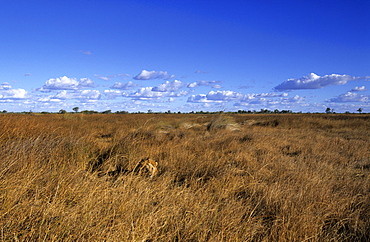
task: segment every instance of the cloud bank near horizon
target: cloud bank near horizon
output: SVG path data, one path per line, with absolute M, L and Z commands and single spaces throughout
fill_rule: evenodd
M 366 77 L 356 77 L 348 75 L 342 75 L 334 74 L 322 76 L 317 75 L 314 73 L 310 73 L 309 75 L 299 78 L 292 78 L 287 80 L 275 87 L 275 91 L 290 91 L 304 89 L 321 89 L 327 86 L 334 85 L 343 85 L 350 81 L 368 78 Z
M 351 105 L 360 105 L 364 108 L 370 107 L 370 96 L 366 94 L 367 89 L 365 85 L 361 85 L 349 87 L 346 93 L 326 98 L 319 103 L 313 102 L 315 96 L 288 95 L 291 91 L 309 89 L 320 89 L 332 85 L 344 85 L 350 82 L 367 78 L 334 74 L 319 76 L 313 73 L 303 77 L 294 79 L 289 79 L 276 86 L 272 92 L 260 93 L 245 93 L 245 91 L 228 89 L 224 90 L 218 83 L 228 83 L 223 81 L 205 80 L 199 80 L 185 83 L 179 80 L 168 81 L 167 79 L 172 76 L 162 71 L 149 71 L 143 70 L 139 75 L 130 78 L 134 81 L 122 82 L 117 82 L 105 84 L 109 80 L 102 79 L 100 75 L 94 75 L 97 81 L 104 81 L 105 83 L 96 85 L 90 78 L 74 78 L 63 76 L 46 80 L 42 86 L 29 92 L 22 88 L 14 88 L 7 82 L 0 83 L 0 103 L 12 103 L 13 106 L 40 107 L 50 108 L 59 106 L 64 108 L 68 105 L 81 105 L 81 109 L 99 107 L 107 107 L 107 109 L 121 108 L 136 106 L 136 109 L 150 107 L 152 109 L 156 107 L 170 109 L 174 108 L 171 103 L 176 104 L 178 108 L 211 109 L 221 108 L 225 105 L 235 108 L 257 109 L 261 108 L 272 109 L 297 109 L 309 107 L 320 107 L 328 105 L 337 109 L 340 105 L 346 109 L 351 109 Z M 167 80 L 155 86 L 134 83 L 136 80 L 151 80 L 154 79 Z M 112 75 L 108 77 L 121 77 L 118 75 Z M 126 73 L 124 77 L 130 76 Z
M 89 102 L 98 100 L 102 97 L 100 91 L 96 90 L 76 90 L 72 91 L 62 90 L 57 93 L 57 94 L 39 98 L 38 101 L 44 102 L 48 102 L 50 101 L 55 102 L 59 102 L 65 100 L 69 100 L 73 99 L 85 102 Z
M 243 94 L 238 92 L 230 91 L 211 91 L 207 93 L 209 94 L 204 94 L 192 95 L 188 98 L 187 102 L 192 103 L 200 103 L 225 102 L 236 101 L 239 105 L 256 104 L 260 104 L 265 103 L 269 100 L 273 100 L 277 98 L 285 98 L 289 95 L 286 93 L 280 94 L 276 93 L 272 93 L 250 94 Z
M 364 102 L 364 103 L 369 101 L 370 99 L 370 97 L 367 95 L 361 95 L 357 93 L 353 92 L 347 92 L 347 93 L 339 95 L 339 96 L 332 98 L 326 101 L 326 102 L 343 103 L 350 102 L 354 102 L 358 103 L 359 102 Z

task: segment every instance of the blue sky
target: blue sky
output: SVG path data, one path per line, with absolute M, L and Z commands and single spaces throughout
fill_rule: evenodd
M 310 112 L 324 112 L 328 106 L 338 112 L 356 112 L 360 107 L 365 112 L 370 112 L 370 0 L 336 1 L 288 1 L 250 0 L 241 1 L 145 0 L 56 0 L 10 1 L 0 0 L 0 110 L 15 111 L 43 111 L 58 112 L 61 108 L 70 111 L 77 106 L 80 110 L 113 111 L 146 112 L 150 109 L 155 112 L 170 110 L 174 112 L 205 111 L 225 111 L 274 109 Z

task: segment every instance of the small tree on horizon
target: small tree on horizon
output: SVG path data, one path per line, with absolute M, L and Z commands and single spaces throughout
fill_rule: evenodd
M 102 112 L 104 114 L 108 114 L 112 113 L 111 110 L 107 110 Z
M 73 107 L 75 108 L 71 109 L 77 113 L 79 109 L 79 107 Z
M 362 113 L 363 109 L 361 108 L 360 107 L 357 111 L 360 113 Z

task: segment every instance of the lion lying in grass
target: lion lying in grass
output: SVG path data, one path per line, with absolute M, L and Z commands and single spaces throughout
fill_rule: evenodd
M 151 178 L 155 177 L 158 173 L 158 162 L 155 161 L 149 158 L 144 158 L 137 164 L 133 170 L 133 173 L 136 174 L 141 175 L 146 173 L 147 175 L 149 172 Z
M 96 164 L 94 163 L 90 164 L 91 169 L 90 167 L 89 171 L 93 173 L 97 172 L 98 177 L 102 177 L 108 175 L 109 177 L 113 177 L 117 178 L 118 175 L 124 174 L 128 175 L 129 174 L 144 176 L 150 176 L 150 178 L 153 178 L 158 175 L 158 162 L 157 162 L 152 159 L 148 158 L 144 158 L 139 161 L 136 165 L 134 169 L 126 169 L 126 168 L 122 162 L 118 161 L 112 163 L 112 161 L 108 162 L 99 162 L 103 164 Z

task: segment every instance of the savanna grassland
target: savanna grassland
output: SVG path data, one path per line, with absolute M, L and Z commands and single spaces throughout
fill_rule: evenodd
M 4 114 L 0 116 L 0 241 L 351 241 L 370 241 L 370 114 L 225 114 L 221 115 L 211 114 L 46 114 L 42 115 Z M 159 162 L 159 174 L 152 179 L 144 174 L 131 173 L 137 162 L 146 156 Z

